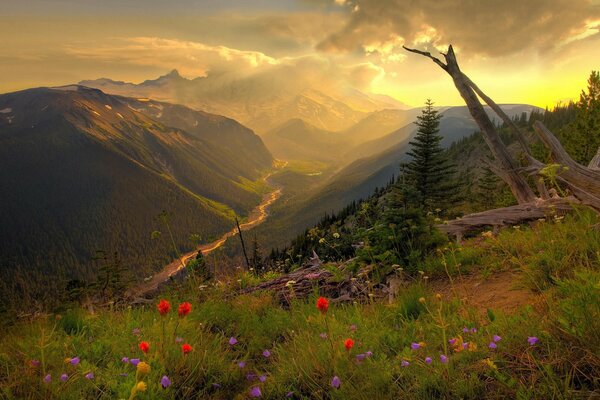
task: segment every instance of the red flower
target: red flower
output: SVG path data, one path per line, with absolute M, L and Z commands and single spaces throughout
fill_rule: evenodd
M 183 344 L 181 348 L 185 356 L 193 350 L 192 346 L 186 343 L 184 344 Z
M 148 342 L 144 341 L 141 341 L 138 346 L 141 351 L 145 353 L 148 353 L 150 346 Z
M 185 302 L 180 304 L 178 309 L 178 313 L 180 317 L 183 317 L 189 314 L 191 310 L 192 307 L 190 303 L 189 302 Z
M 170 311 L 170 304 L 167 300 L 163 299 L 161 299 L 157 306 L 159 313 L 164 316 L 165 315 Z
M 354 343 L 353 339 L 349 338 L 345 340 L 344 345 L 347 351 L 349 351 L 353 348 L 354 344 Z
M 323 297 L 319 297 L 317 301 L 316 306 L 322 313 L 326 313 L 328 310 L 329 305 L 329 301 L 325 298 Z

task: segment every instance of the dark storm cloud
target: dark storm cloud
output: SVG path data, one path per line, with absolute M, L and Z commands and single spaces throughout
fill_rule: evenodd
M 351 13 L 345 27 L 324 39 L 317 48 L 324 51 L 350 51 L 376 44 L 388 43 L 401 37 L 408 45 L 417 42 L 422 45 L 453 44 L 469 55 L 502 56 L 530 49 L 541 51 L 547 50 L 585 31 L 589 22 L 600 19 L 600 6 L 597 1 L 581 0 L 351 0 L 347 1 L 337 0 Z

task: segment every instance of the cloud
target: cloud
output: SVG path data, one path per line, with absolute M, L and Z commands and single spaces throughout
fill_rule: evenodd
M 587 0 L 413 0 L 349 0 L 343 3 L 348 13 L 348 20 L 343 28 L 322 40 L 316 48 L 325 52 L 344 52 L 361 50 L 368 53 L 389 47 L 388 51 L 400 51 L 398 44 L 388 47 L 399 38 L 410 45 L 417 44 L 421 47 L 437 47 L 452 43 L 468 56 L 482 55 L 491 57 L 504 56 L 532 49 L 537 52 L 544 52 L 569 41 L 590 34 L 590 22 L 600 18 L 600 5 Z
M 108 62 L 117 62 L 135 65 L 150 66 L 167 69 L 178 68 L 184 75 L 193 76 L 205 76 L 209 70 L 252 69 L 277 64 L 278 60 L 258 51 L 249 51 L 236 49 L 223 46 L 212 46 L 198 42 L 152 37 L 132 37 L 130 38 L 114 38 L 99 46 L 90 46 L 89 43 L 72 44 L 65 46 L 65 52 L 70 55 L 82 59 L 90 59 Z

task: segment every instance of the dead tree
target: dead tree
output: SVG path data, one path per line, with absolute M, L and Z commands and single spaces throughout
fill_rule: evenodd
M 471 115 L 478 125 L 496 163 L 489 166 L 503 180 L 508 184 L 518 203 L 527 206 L 519 211 L 526 218 L 527 210 L 536 210 L 535 214 L 539 214 L 540 210 L 545 208 L 542 202 L 549 198 L 541 179 L 546 165 L 532 156 L 523 133 L 494 101 L 489 97 L 467 76 L 460 69 L 452 46 L 450 45 L 446 54 L 442 53 L 446 63 L 427 52 L 404 47 L 407 51 L 428 57 L 450 75 L 456 87 L 467 106 Z M 563 200 L 564 206 L 577 202 L 589 205 L 600 212 L 600 171 L 596 164 L 600 163 L 600 152 L 592 161 L 588 167 L 578 164 L 566 152 L 558 140 L 539 120 L 534 123 L 534 130 L 542 142 L 549 150 L 553 162 L 563 166 L 556 180 L 567 187 L 575 198 Z M 514 132 L 526 156 L 527 165 L 523 168 L 516 162 L 501 139 L 494 125 L 486 113 L 479 98 L 483 100 Z M 527 175 L 536 177 L 535 181 L 539 195 L 538 197 L 527 181 Z M 456 224 L 461 226 L 460 232 L 469 229 L 466 222 L 451 221 L 449 225 Z M 485 215 L 497 221 L 492 212 Z M 558 204 L 555 198 L 552 206 L 557 208 Z M 501 209 L 496 212 L 502 214 Z

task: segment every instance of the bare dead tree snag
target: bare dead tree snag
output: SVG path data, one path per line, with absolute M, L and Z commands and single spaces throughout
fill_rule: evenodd
M 408 48 L 404 46 L 406 50 L 429 58 L 433 61 L 451 76 L 456 87 L 467 106 L 472 116 L 478 125 L 486 142 L 498 164 L 499 176 L 508 184 L 519 204 L 530 203 L 536 200 L 536 195 L 528 184 L 526 179 L 519 172 L 519 167 L 516 161 L 512 157 L 500 137 L 494 125 L 486 113 L 475 92 L 471 85 L 472 83 L 465 74 L 463 74 L 458 65 L 453 48 L 449 46 L 448 51 L 444 56 L 446 63 L 433 56 L 428 52 Z

